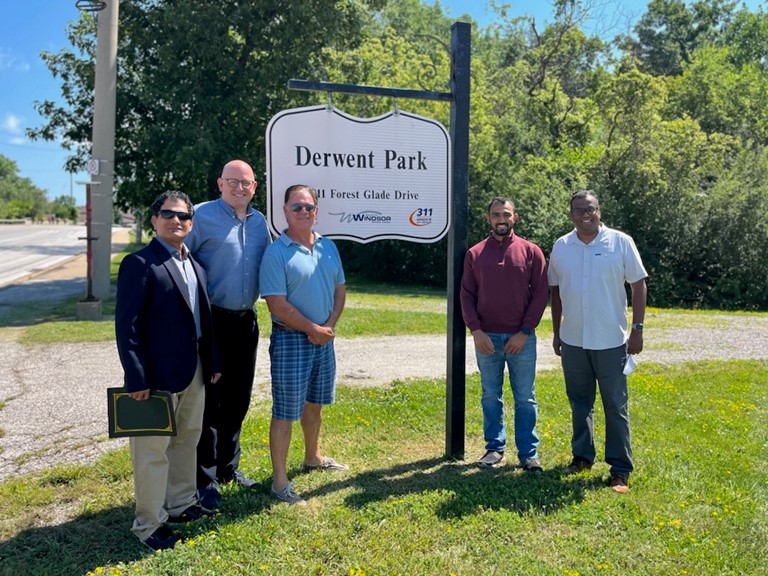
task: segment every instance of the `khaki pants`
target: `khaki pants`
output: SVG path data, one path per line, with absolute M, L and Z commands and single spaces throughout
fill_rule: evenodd
M 201 432 L 205 393 L 200 358 L 194 377 L 188 388 L 181 392 L 173 395 L 177 430 L 177 436 L 147 436 L 130 438 L 130 447 L 133 469 L 136 507 L 132 531 L 143 541 L 150 537 L 155 530 L 166 522 L 169 516 L 179 515 L 190 506 L 196 503 L 196 448 Z

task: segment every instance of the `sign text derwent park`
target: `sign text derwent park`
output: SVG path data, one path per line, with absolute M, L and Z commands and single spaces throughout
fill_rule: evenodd
M 450 141 L 448 133 L 439 122 L 407 112 L 396 111 L 370 119 L 352 117 L 330 106 L 317 106 L 283 111 L 273 117 L 267 128 L 267 217 L 273 232 L 278 235 L 287 225 L 283 212 L 285 190 L 293 184 L 304 184 L 317 189 L 319 210 L 316 228 L 323 236 L 365 242 L 383 239 L 399 239 L 424 243 L 437 242 L 447 233 L 450 222 Z

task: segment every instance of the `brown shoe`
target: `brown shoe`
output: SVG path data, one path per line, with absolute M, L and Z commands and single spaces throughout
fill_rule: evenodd
M 610 480 L 610 485 L 611 489 L 620 494 L 625 494 L 629 492 L 628 480 L 627 477 L 621 474 L 612 474 Z
M 564 472 L 567 475 L 577 474 L 582 472 L 586 470 L 591 470 L 593 463 L 585 459 L 578 457 L 574 457 L 570 464 L 566 468 Z

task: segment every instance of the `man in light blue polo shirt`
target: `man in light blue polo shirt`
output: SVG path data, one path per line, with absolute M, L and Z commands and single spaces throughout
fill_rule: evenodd
M 317 218 L 317 190 L 304 185 L 295 185 L 288 188 L 285 195 L 284 213 L 289 226 L 265 252 L 260 271 L 260 290 L 272 315 L 273 324 L 270 348 L 273 404 L 270 432 L 270 448 L 273 471 L 271 494 L 277 500 L 291 504 L 307 505 L 295 491 L 287 476 L 287 458 L 294 421 L 300 420 L 305 440 L 304 469 L 346 471 L 349 467 L 321 454 L 319 436 L 323 406 L 334 403 L 336 368 L 334 346 L 335 326 L 343 310 L 346 293 L 344 272 L 335 243 L 312 230 Z

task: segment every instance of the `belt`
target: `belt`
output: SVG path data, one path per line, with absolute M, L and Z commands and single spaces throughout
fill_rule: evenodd
M 242 317 L 249 313 L 253 311 L 252 309 L 240 310 L 232 310 L 213 305 L 211 307 L 212 311 L 224 315 L 238 317 Z
M 273 321 L 272 326 L 273 330 L 278 330 L 286 332 L 300 332 L 299 330 L 295 330 L 283 324 L 277 323 Z

